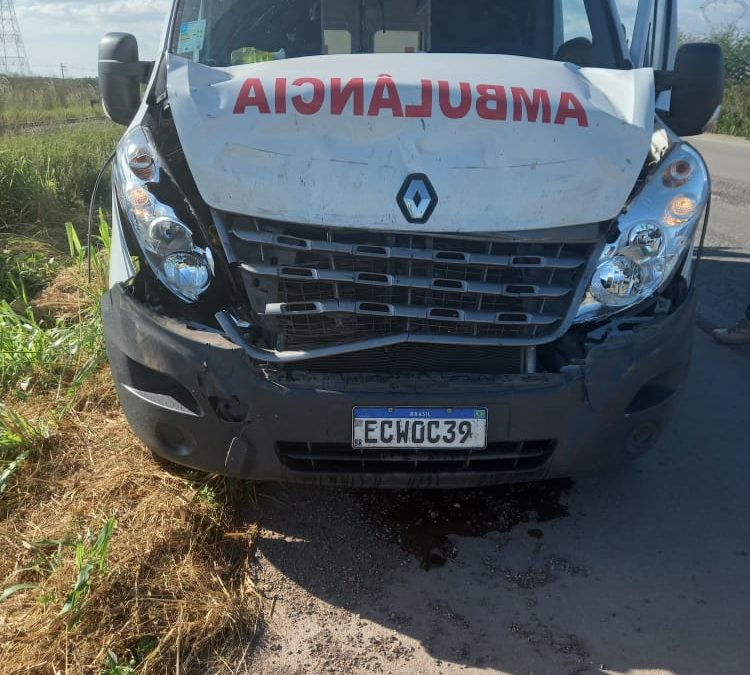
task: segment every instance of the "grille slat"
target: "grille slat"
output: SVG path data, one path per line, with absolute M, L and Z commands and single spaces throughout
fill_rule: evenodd
M 519 233 L 495 238 L 434 233 L 390 232 L 294 224 L 240 216 L 229 216 L 228 233 L 257 326 L 267 347 L 281 352 L 309 350 L 392 336 L 425 336 L 432 340 L 472 345 L 472 341 L 508 346 L 539 345 L 559 337 L 571 323 L 577 302 L 582 298 L 587 272 L 598 255 L 600 228 L 587 226 L 585 239 L 578 230 L 569 243 L 545 240 L 543 236 Z
M 402 452 L 378 451 L 377 456 L 377 462 L 392 462 L 445 461 L 446 459 L 470 463 L 473 458 L 489 461 L 516 461 L 519 457 L 519 452 L 482 452 L 480 456 L 477 452 L 468 451 L 460 455 L 441 455 L 434 452 L 409 450 Z M 297 460 L 322 461 L 328 460 L 335 461 L 352 461 L 352 452 L 329 450 L 316 450 L 312 448 L 305 450 L 285 452 L 286 457 L 293 461 Z M 537 459 L 545 456 L 547 452 L 543 450 L 538 452 L 530 452 L 523 455 L 525 459 Z M 357 458 L 367 460 L 367 456 L 362 454 Z
M 424 307 L 404 305 L 394 305 L 386 303 L 345 301 L 333 299 L 325 299 L 320 301 L 291 303 L 275 303 L 266 305 L 263 314 L 270 316 L 286 316 L 290 315 L 301 316 L 335 314 L 345 314 L 395 317 L 438 321 L 485 324 L 504 326 L 526 325 L 531 326 L 548 326 L 560 321 L 560 316 L 514 312 L 496 313 L 441 307 Z
M 294 471 L 349 474 L 387 473 L 424 474 L 484 472 L 515 473 L 537 471 L 543 468 L 550 459 L 556 446 L 556 440 L 539 440 L 535 441 L 490 443 L 486 450 L 437 450 L 411 449 L 367 450 L 355 449 L 345 444 L 335 444 L 279 441 L 276 446 L 278 457 L 283 464 Z
M 519 374 L 523 372 L 523 350 L 516 347 L 509 347 L 433 345 L 402 343 L 385 348 L 362 350 L 349 354 L 297 362 L 289 371 L 303 373 L 373 374 L 384 373 L 395 375 L 412 376 L 416 374 L 449 372 L 454 375 L 470 374 L 485 375 L 498 375 Z
M 557 257 L 533 255 L 500 256 L 460 251 L 419 249 L 386 246 L 352 245 L 330 241 L 301 238 L 264 232 L 256 232 L 241 230 L 232 230 L 232 234 L 244 241 L 256 244 L 263 244 L 290 251 L 329 253 L 368 258 L 409 260 L 440 263 L 446 265 L 476 265 L 490 267 L 504 267 L 537 269 L 541 268 L 576 269 L 586 263 L 586 257 Z
M 301 281 L 308 280 L 336 283 L 349 283 L 366 286 L 387 287 L 398 287 L 416 289 L 428 289 L 446 292 L 457 292 L 474 293 L 484 295 L 523 298 L 559 298 L 571 293 L 572 289 L 564 286 L 517 284 L 493 284 L 482 281 L 476 282 L 444 278 L 417 277 L 367 272 L 350 272 L 327 269 L 320 270 L 308 267 L 264 265 L 259 264 L 243 263 L 240 269 L 251 275 Z

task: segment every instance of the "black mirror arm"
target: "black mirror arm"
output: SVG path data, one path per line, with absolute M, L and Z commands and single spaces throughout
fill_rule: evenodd
M 675 71 L 665 70 L 656 70 L 654 73 L 656 92 L 659 93 L 671 89 L 675 86 L 690 84 L 690 78 Z
M 713 79 L 697 76 L 691 73 L 681 73 L 674 71 L 659 70 L 654 72 L 655 82 L 655 86 L 657 94 L 661 92 L 666 91 L 678 86 L 682 87 L 699 86 L 707 82 L 713 82 Z
M 99 60 L 99 74 L 110 74 L 128 77 L 135 77 L 140 83 L 144 84 L 148 83 L 154 67 L 155 61 L 149 61 L 123 62 L 114 60 Z

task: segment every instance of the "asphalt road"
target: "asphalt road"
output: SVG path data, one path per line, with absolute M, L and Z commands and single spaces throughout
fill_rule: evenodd
M 707 161 L 711 170 L 713 191 L 711 223 L 706 240 L 705 260 L 698 278 L 699 287 L 700 315 L 706 326 L 731 324 L 743 314 L 750 300 L 750 141 L 723 136 L 707 135 L 692 140 Z
M 430 497 L 368 494 L 265 485 L 251 517 L 261 516 L 259 582 L 275 602 L 250 666 L 256 673 L 535 673 L 671 673 L 679 675 L 740 675 L 750 672 L 750 440 L 750 346 L 730 349 L 717 345 L 703 329 L 696 327 L 694 363 L 671 429 L 656 449 L 628 468 L 612 474 L 536 487 L 473 494 L 443 493 Z M 725 324 L 737 318 L 750 298 L 750 144 L 709 136 L 696 142 L 713 169 L 716 193 L 706 259 L 700 273 L 701 324 Z M 437 520 L 439 527 L 422 527 Z

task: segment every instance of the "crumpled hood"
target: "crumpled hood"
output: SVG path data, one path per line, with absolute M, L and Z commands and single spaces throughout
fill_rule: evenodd
M 361 228 L 458 232 L 510 231 L 554 227 L 610 220 L 620 212 L 633 187 L 648 152 L 654 121 L 654 87 L 651 69 L 625 71 L 577 67 L 552 61 L 500 55 L 381 54 L 312 57 L 225 68 L 210 68 L 170 54 L 168 65 L 168 93 L 179 137 L 202 198 L 216 209 L 285 221 Z M 426 225 L 408 224 L 396 197 L 409 174 L 426 174 L 439 200 Z

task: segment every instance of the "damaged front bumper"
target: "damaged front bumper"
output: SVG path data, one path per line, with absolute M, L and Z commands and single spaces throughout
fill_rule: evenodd
M 585 358 L 555 374 L 487 376 L 427 376 L 404 387 L 351 378 L 286 382 L 271 377 L 242 348 L 219 332 L 193 327 L 158 314 L 144 306 L 121 284 L 105 295 L 102 306 L 109 359 L 121 402 L 132 429 L 157 456 L 192 468 L 249 479 L 386 487 L 451 487 L 487 485 L 567 476 L 624 462 L 653 446 L 671 416 L 680 383 L 684 380 L 690 360 L 696 298 L 692 292 L 673 313 L 638 323 L 617 322 L 599 336 L 598 344 L 589 345 Z M 351 448 L 352 410 L 355 406 L 478 407 L 488 408 L 488 450 L 457 458 L 433 451 L 381 459 Z

